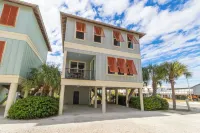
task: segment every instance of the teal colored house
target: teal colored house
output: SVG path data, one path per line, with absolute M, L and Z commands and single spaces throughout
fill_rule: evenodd
M 5 88 L 9 90 L 8 95 L 4 116 L 7 116 L 7 112 L 14 101 L 16 96 L 16 92 L 18 87 L 22 80 L 26 78 L 27 74 L 30 70 L 30 68 L 38 68 L 41 64 L 46 63 L 47 55 L 48 51 L 51 51 L 51 47 L 47 35 L 42 19 L 39 9 L 37 5 L 27 3 L 16 0 L 2 0 L 0 3 L 0 91 Z M 0 96 L 2 97 L 2 93 Z M 1 91 L 4 92 L 6 91 Z

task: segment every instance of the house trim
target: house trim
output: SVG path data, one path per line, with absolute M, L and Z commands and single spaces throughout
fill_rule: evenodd
M 31 40 L 29 36 L 25 34 L 23 34 L 11 32 L 0 30 L 0 37 L 12 39 L 19 40 L 27 42 L 27 43 L 36 55 L 41 61 L 42 63 L 46 62 L 44 60 L 40 55 L 36 47 L 32 41 Z
M 18 75 L 0 75 L 0 83 L 19 83 L 20 84 L 24 79 L 24 78 Z
M 69 79 L 61 79 L 61 85 L 67 85 L 82 86 L 100 87 L 104 86 L 107 87 L 112 87 L 127 88 L 141 88 L 143 87 L 143 83 L 126 82 L 124 82 L 110 81 L 106 81 L 94 80 L 96 81 L 89 80 L 85 80 Z
M 85 45 L 74 43 L 69 42 L 65 42 L 65 48 L 70 48 L 79 50 L 90 51 L 100 53 L 107 54 L 115 56 L 121 56 L 130 58 L 141 59 L 141 58 L 140 54 L 135 54 L 131 53 L 123 52 L 117 50 L 113 50 L 109 49 L 96 47 L 92 46 Z

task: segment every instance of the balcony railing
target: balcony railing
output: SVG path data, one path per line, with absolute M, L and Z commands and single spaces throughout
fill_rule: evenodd
M 90 70 L 78 69 L 70 68 L 66 68 L 66 71 L 65 78 L 70 79 L 74 79 L 89 80 L 95 80 L 95 71 L 94 70 Z

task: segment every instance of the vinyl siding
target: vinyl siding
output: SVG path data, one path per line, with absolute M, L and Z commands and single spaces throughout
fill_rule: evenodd
M 65 48 L 65 50 L 67 50 L 69 52 L 79 53 L 91 55 L 95 55 L 96 58 L 95 63 L 96 69 L 95 73 L 96 76 L 96 80 L 111 81 L 130 82 L 136 82 L 141 83 L 142 81 L 142 77 L 141 60 L 139 59 L 128 58 L 126 57 L 118 56 L 106 54 L 98 53 L 90 51 L 85 51 L 74 49 Z M 107 74 L 107 58 L 108 56 L 115 57 L 115 58 L 119 58 L 130 59 L 134 61 L 138 74 L 133 76 L 125 76 L 113 75 Z M 67 58 L 67 64 L 66 66 L 67 68 L 69 63 L 68 63 L 70 59 Z M 89 67 L 88 65 L 87 67 Z
M 1 15 L 4 3 L 6 3 L 12 5 L 18 6 L 19 8 L 18 17 L 17 15 L 16 23 L 15 27 L 7 26 L 0 25 L 0 30 L 1 30 L 18 33 L 25 34 L 29 36 L 31 40 L 34 44 L 38 50 L 40 55 L 43 59 L 45 62 L 47 58 L 47 54 L 48 50 L 44 39 L 38 24 L 34 14 L 32 8 L 15 4 L 8 2 L 1 1 L 0 4 L 0 13 Z
M 23 54 L 25 43 L 24 41 L 14 40 L 12 39 L 0 38 L 0 40 L 2 40 L 6 42 L 3 56 L 2 61 L 2 63 L 0 65 L 0 74 L 3 75 L 18 75 L 20 74 L 20 70 L 23 56 Z
M 94 42 L 94 35 L 93 30 L 94 24 L 92 23 L 85 22 L 86 26 L 85 40 L 76 39 L 75 37 L 76 25 L 76 20 L 72 18 L 67 18 L 66 29 L 65 40 L 66 42 L 70 42 L 74 43 L 87 45 L 104 48 L 121 51 L 130 53 L 139 54 L 140 54 L 140 45 L 136 44 L 134 44 L 134 49 L 130 49 L 128 48 L 127 37 L 128 32 L 121 31 L 121 33 L 123 37 L 125 42 L 121 42 L 121 46 L 119 47 L 114 46 L 113 43 L 113 30 L 112 28 L 104 27 L 100 26 L 103 28 L 105 35 L 105 37 L 102 37 L 102 43 L 98 43 Z M 135 34 L 133 34 L 137 40 L 139 40 L 139 36 Z

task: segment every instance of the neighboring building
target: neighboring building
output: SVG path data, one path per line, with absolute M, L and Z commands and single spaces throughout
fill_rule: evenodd
M 16 0 L 1 0 L 0 3 L 0 86 L 8 88 L 9 90 L 7 102 L 5 110 L 4 116 L 6 116 L 9 109 L 15 99 L 15 96 L 18 86 L 24 78 L 26 78 L 27 74 L 30 70 L 30 68 L 38 68 L 41 64 L 46 63 L 47 55 L 48 51 L 51 51 L 51 47 L 46 33 L 39 9 L 37 5 L 27 3 Z
M 200 84 L 198 84 L 190 88 L 193 89 L 193 94 L 196 95 L 200 96 Z
M 102 107 L 102 112 L 105 113 L 106 111 L 106 90 L 116 90 L 116 96 L 118 96 L 118 89 L 126 89 L 126 95 L 128 100 L 128 89 L 134 89 L 138 88 L 141 90 L 143 86 L 142 74 L 141 59 L 139 40 L 141 38 L 146 34 L 142 33 L 117 27 L 107 24 L 87 19 L 72 15 L 61 13 L 61 26 L 63 43 L 63 47 L 64 57 L 62 74 L 61 85 L 60 97 L 59 114 L 62 114 L 63 110 L 63 105 L 72 104 L 87 104 L 91 103 L 90 93 L 94 92 L 95 96 L 95 102 L 94 106 L 97 107 L 97 95 L 101 97 Z M 141 99 L 142 111 L 143 109 L 143 98 L 141 93 Z

